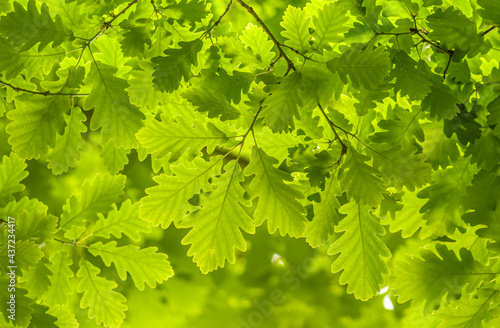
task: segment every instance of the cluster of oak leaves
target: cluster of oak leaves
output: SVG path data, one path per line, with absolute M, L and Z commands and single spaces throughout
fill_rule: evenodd
M 412 299 L 412 306 L 422 306 L 425 316 L 438 312 L 443 327 L 496 327 L 500 324 L 498 244 L 500 240 L 500 65 L 500 1 L 490 0 L 453 2 L 444 0 L 369 0 L 311 1 L 299 7 L 241 1 L 149 1 L 31 0 L 18 2 L 0 1 L 0 112 L 10 147 L 0 165 L 0 218 L 16 218 L 16 262 L 18 267 L 17 320 L 12 322 L 2 307 L 2 324 L 24 327 L 63 327 L 77 325 L 67 298 L 70 290 L 81 294 L 80 307 L 99 325 L 118 328 L 125 317 L 126 298 L 115 289 L 119 284 L 99 269 L 113 265 L 120 280 L 132 279 L 138 289 L 155 286 L 175 274 L 166 256 L 154 247 L 141 248 L 122 239 L 137 241 L 155 225 L 187 230 L 182 242 L 203 274 L 235 262 L 247 248 L 243 232 L 253 235 L 257 226 L 266 225 L 269 233 L 298 238 L 333 255 L 332 273 L 342 271 L 339 282 L 358 299 L 368 300 L 387 284 L 401 303 Z M 23 192 L 28 160 L 42 161 L 57 176 L 74 169 L 88 143 L 97 142 L 108 173 L 88 177 L 58 212 Z M 139 201 L 125 195 L 126 175 L 120 174 L 134 151 L 140 161 L 150 161 L 155 183 Z M 384 240 L 386 230 L 417 241 L 424 248 L 395 262 Z M 7 229 L 0 237 L 1 279 L 0 305 L 7 302 Z M 267 12 L 276 12 L 280 24 L 266 23 Z

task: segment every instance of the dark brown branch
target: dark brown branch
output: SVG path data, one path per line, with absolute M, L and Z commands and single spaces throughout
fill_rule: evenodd
M 243 1 L 241 0 L 237 0 L 240 5 L 244 7 L 254 18 L 261 26 L 271 39 L 275 45 L 278 49 L 279 53 L 280 56 L 284 58 L 287 63 L 288 67 L 287 73 L 284 75 L 287 75 L 290 70 L 292 70 L 296 71 L 296 69 L 293 63 L 283 50 L 280 44 L 274 36 L 266 25 L 262 20 L 257 14 L 252 7 L 247 4 Z
M 24 92 L 33 94 L 37 95 L 50 96 L 68 96 L 72 97 L 83 96 L 88 96 L 88 94 L 80 94 L 60 93 L 53 93 L 49 91 L 45 91 L 43 92 L 39 91 L 35 91 L 17 87 L 12 85 L 12 84 L 6 82 L 0 81 L 0 85 L 2 85 L 10 88 L 17 92 Z

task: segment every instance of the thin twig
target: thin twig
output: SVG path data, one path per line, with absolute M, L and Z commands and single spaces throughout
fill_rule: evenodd
M 417 28 L 413 28 L 409 30 L 415 34 L 419 36 L 423 42 L 427 43 L 439 50 L 445 53 L 449 56 L 447 64 L 443 73 L 443 81 L 445 80 L 447 72 L 450 66 L 454 52 L 453 50 L 447 50 L 441 47 L 436 43 L 433 42 L 429 40 L 421 34 Z
M 278 49 L 280 55 L 284 58 L 287 63 L 288 67 L 287 73 L 284 75 L 287 75 L 290 70 L 296 71 L 296 69 L 293 63 L 283 50 L 280 44 L 274 36 L 266 25 L 262 20 L 257 14 L 252 7 L 247 4 L 243 1 L 241 0 L 237 0 L 240 5 L 244 7 L 255 19 L 261 26 L 271 39 L 275 45 Z
M 455 52 L 451 51 L 449 52 L 448 53 L 449 56 L 448 61 L 446 67 L 443 73 L 443 82 L 446 78 L 446 75 L 451 63 L 452 57 L 454 53 Z
M 353 137 L 354 138 L 361 144 L 376 154 L 389 161 L 394 163 L 394 161 L 372 148 L 363 142 L 361 141 L 360 137 L 355 134 L 351 133 L 337 125 L 328 117 L 320 104 L 318 102 L 318 107 L 329 124 L 333 131 L 335 135 L 335 139 L 333 140 L 337 140 L 341 143 L 342 149 L 341 158 L 340 157 L 339 162 L 343 155 L 347 152 L 347 147 L 340 139 L 336 131 L 336 129 L 338 129 L 345 133 L 345 134 Z
M 325 64 L 325 62 L 318 61 L 313 59 L 312 58 L 307 56 L 303 54 L 297 50 L 289 46 L 284 44 L 280 44 L 280 46 L 285 47 L 289 49 L 297 54 L 301 56 L 306 60 L 309 60 L 314 62 L 319 63 Z
M 9 83 L 0 80 L 0 85 L 2 85 L 10 88 L 17 92 L 24 92 L 33 94 L 37 95 L 50 96 L 68 96 L 73 97 L 84 96 L 88 96 L 88 94 L 80 94 L 60 93 L 53 93 L 49 91 L 45 91 L 43 92 L 39 91 L 35 91 L 17 87 Z
M 134 4 L 138 2 L 138 0 L 134 0 L 128 4 L 123 10 L 116 15 L 109 21 L 104 23 L 103 26 L 105 26 L 110 27 L 113 22 L 120 16 L 126 12 L 126 11 L 130 9 L 130 7 L 134 5 Z
M 491 27 L 487 30 L 480 34 L 482 36 L 484 36 L 492 31 L 499 26 L 494 26 L 492 27 Z
M 215 23 L 203 33 L 200 39 L 204 37 L 206 35 L 210 33 L 211 33 L 212 30 L 221 23 L 221 21 L 226 14 L 227 14 L 231 7 L 233 2 L 233 0 L 230 0 L 230 1 L 225 10 Z
M 446 50 L 439 46 L 438 44 L 434 43 L 423 36 L 418 30 L 419 29 L 413 29 L 412 27 L 411 31 L 419 36 L 422 40 L 423 41 L 429 44 L 439 50 L 450 55 L 454 54 L 453 53 L 453 50 Z
M 399 36 L 402 35 L 414 34 L 413 30 L 408 32 L 393 32 L 395 33 L 387 32 L 375 32 L 376 36 L 383 35 Z

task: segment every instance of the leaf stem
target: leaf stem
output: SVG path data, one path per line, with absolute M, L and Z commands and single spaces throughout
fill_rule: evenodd
M 279 53 L 280 56 L 284 58 L 287 63 L 288 67 L 287 71 L 285 75 L 286 76 L 289 72 L 291 70 L 296 71 L 296 69 L 293 63 L 290 58 L 286 55 L 282 48 L 280 44 L 271 32 L 267 26 L 257 14 L 252 7 L 247 4 L 243 1 L 242 0 L 238 0 L 236 1 L 247 10 L 255 19 L 261 26 L 271 39 L 275 45 L 278 49 Z

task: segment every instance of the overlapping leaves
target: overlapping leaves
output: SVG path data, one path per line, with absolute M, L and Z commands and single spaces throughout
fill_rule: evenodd
M 496 315 L 497 298 L 498 212 L 499 97 L 499 63 L 491 49 L 498 46 L 498 6 L 490 1 L 477 0 L 478 7 L 440 1 L 312 1 L 302 8 L 289 5 L 256 18 L 271 2 L 252 8 L 243 1 L 231 2 L 219 21 L 221 3 L 189 0 L 164 3 L 144 1 L 70 1 L 0 3 L 0 108 L 11 151 L 0 163 L 0 215 L 19 219 L 17 247 L 21 273 L 19 296 L 20 326 L 36 325 L 53 326 L 55 312 L 60 319 L 69 313 L 75 297 L 97 324 L 115 328 L 123 322 L 127 305 L 118 283 L 130 277 L 137 288 L 154 287 L 174 275 L 166 255 L 141 240 L 151 225 L 183 230 L 182 244 L 189 246 L 188 254 L 204 274 L 235 262 L 247 248 L 247 237 L 263 224 L 270 234 L 292 237 L 335 256 L 330 271 L 340 272 L 340 284 L 362 301 L 374 296 L 387 282 L 402 302 L 409 301 L 444 320 L 443 327 L 480 327 Z M 22 184 L 37 160 L 42 162 L 65 183 L 79 186 L 57 211 L 30 196 L 33 191 Z M 150 165 L 158 175 L 145 177 L 144 193 L 118 173 Z M 96 170 L 79 171 L 78 161 L 95 164 L 84 157 L 96 150 L 106 174 L 95 174 Z M 235 7 L 242 4 L 253 23 L 244 22 Z M 428 242 L 419 256 L 403 256 Z M 401 232 L 402 240 L 397 242 L 384 231 Z M 92 172 L 88 178 L 74 178 L 74 172 Z M 424 241 L 407 242 L 419 230 Z M 7 254 L 2 234 L 0 254 Z M 390 262 L 391 252 L 404 261 Z

